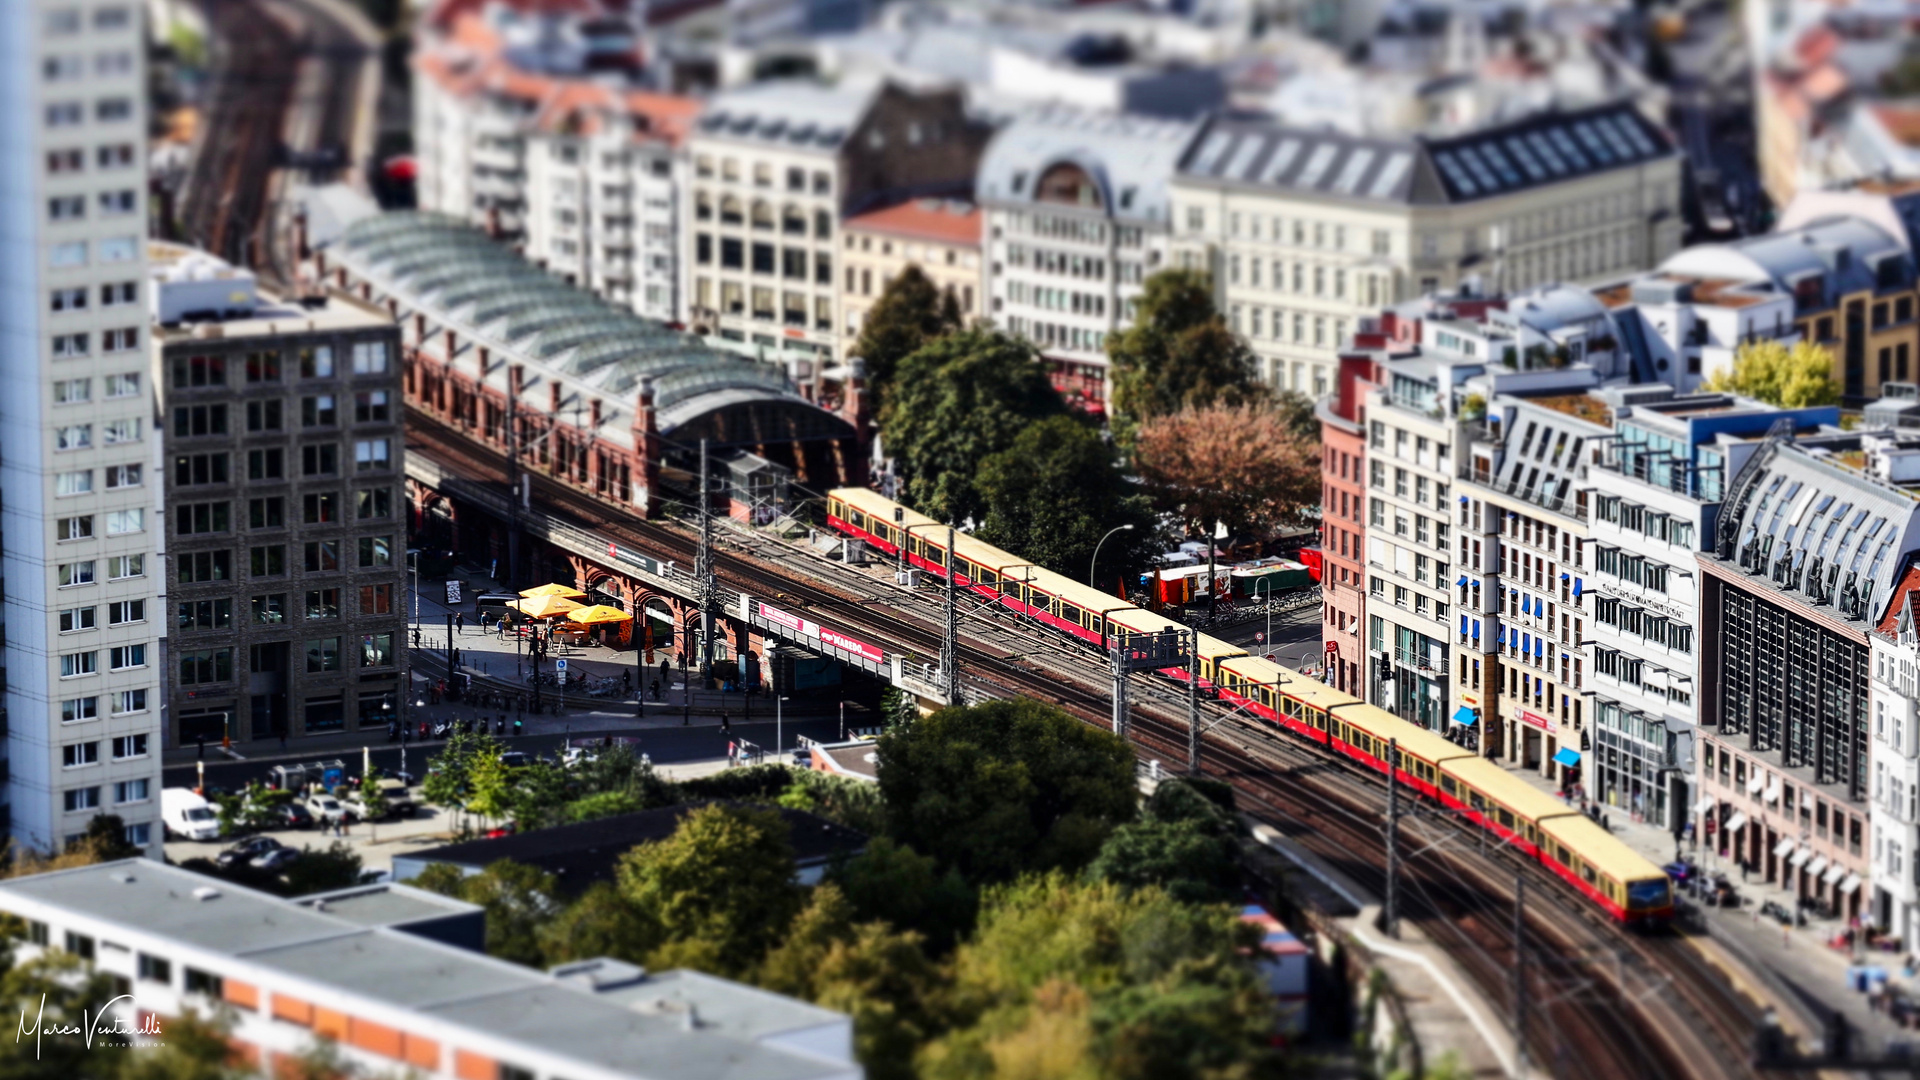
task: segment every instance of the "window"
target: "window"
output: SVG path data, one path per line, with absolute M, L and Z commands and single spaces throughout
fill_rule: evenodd
M 137 193 L 130 189 L 119 190 L 99 193 L 97 201 L 103 216 L 122 216 L 134 213 L 138 208 Z
M 223 436 L 228 434 L 228 417 L 226 404 L 179 406 L 174 409 L 173 433 L 175 437 L 186 437 Z
M 302 423 L 304 427 L 331 427 L 337 423 L 337 410 L 334 395 L 315 395 L 302 398 Z
M 245 381 L 250 384 L 281 382 L 283 376 L 282 357 L 278 352 L 257 351 L 246 354 L 244 371 Z
M 88 305 L 88 291 L 85 287 L 52 289 L 50 301 L 50 310 L 57 313 L 61 312 L 87 310 Z
M 251 401 L 247 403 L 247 428 L 248 432 L 279 431 L 284 429 L 282 403 L 279 399 L 265 401 Z
M 92 426 L 83 424 L 59 427 L 55 429 L 55 450 L 66 451 L 85 449 L 92 445 Z
M 56 473 L 56 497 L 64 497 L 90 493 L 93 489 L 93 474 L 90 469 Z
M 85 651 L 60 655 L 61 678 L 69 678 L 90 675 L 97 672 L 97 651 Z
M 144 508 L 125 509 L 106 513 L 106 531 L 108 536 L 133 534 L 144 531 Z
M 186 992 L 201 994 L 213 1000 L 224 1000 L 224 986 L 222 977 L 191 967 L 183 967 L 183 985 Z
M 267 529 L 285 527 L 284 498 L 278 496 L 249 499 L 249 529 Z
M 90 961 L 95 957 L 94 938 L 69 931 L 65 935 L 65 950 L 79 958 Z M 98 789 L 79 789 L 67 792 L 67 810 L 90 808 L 98 804 Z M 82 797 L 76 799 L 76 794 Z
M 139 487 L 142 482 L 142 466 L 137 464 L 127 464 L 107 467 L 105 471 L 107 489 L 117 489 Z
M 139 294 L 138 283 L 133 281 L 103 284 L 100 288 L 100 300 L 102 308 L 137 303 Z M 132 147 L 128 147 L 129 153 Z
M 388 584 L 361 586 L 359 600 L 359 615 L 381 614 L 390 614 L 393 610 L 393 586 Z
M 356 471 L 384 470 L 390 468 L 390 440 L 384 439 L 360 440 L 355 442 Z
M 361 537 L 358 542 L 359 554 L 359 566 L 363 568 L 389 566 L 393 565 L 392 552 L 392 542 L 390 537 Z
M 137 373 L 108 374 L 105 379 L 105 396 L 109 399 L 137 396 L 140 392 L 141 376 Z
M 56 175 L 84 171 L 84 151 L 79 149 L 62 149 L 48 152 L 46 156 L 47 172 Z
M 388 391 L 364 391 L 355 394 L 355 422 L 364 423 L 387 422 L 391 420 L 391 405 Z
M 287 594 L 260 594 L 251 597 L 251 608 L 254 621 L 261 624 L 283 624 L 286 616 Z
M 387 488 L 362 489 L 355 493 L 358 510 L 358 518 L 362 520 L 385 519 L 392 517 L 392 491 Z
M 62 701 L 62 723 L 69 723 L 97 719 L 97 697 L 84 697 Z
M 390 632 L 372 634 L 366 634 L 361 637 L 362 667 L 382 667 L 394 665 L 394 635 Z
M 319 524 L 336 523 L 340 520 L 338 509 L 338 495 L 331 492 L 324 493 L 309 493 L 303 497 L 303 512 L 302 521 L 306 524 Z
M 110 657 L 109 670 L 122 670 L 146 666 L 146 647 L 144 643 L 137 643 L 128 645 L 112 647 L 109 651 Z
M 335 540 L 311 541 L 306 543 L 304 565 L 307 572 L 317 572 L 336 571 L 340 569 L 339 548 L 339 541 Z
M 257 481 L 285 478 L 284 452 L 280 447 L 248 450 L 248 479 Z
M 299 377 L 303 379 L 333 377 L 335 371 L 331 346 L 319 345 L 304 347 L 298 350 L 299 368 Z
M 46 126 L 55 128 L 74 126 L 84 122 L 84 108 L 81 102 L 57 102 L 45 106 L 44 115 Z
M 352 374 L 357 375 L 382 374 L 388 370 L 388 354 L 387 343 L 383 341 L 355 342 L 352 347 Z
M 225 551 L 187 553 L 176 556 L 179 582 L 183 584 L 229 580 L 231 576 L 230 553 Z
M 286 572 L 286 545 L 265 545 L 250 548 L 250 576 L 255 578 L 283 576 Z
M 306 591 L 305 614 L 306 619 L 334 619 L 340 617 L 340 591 L 336 588 L 310 590 Z
M 48 199 L 48 216 L 55 222 L 80 220 L 85 218 L 86 203 L 83 196 L 60 196 Z
M 144 554 L 112 556 L 108 559 L 109 569 L 109 580 L 119 580 L 144 576 Z
M 116 782 L 114 786 L 114 801 L 121 804 L 143 802 L 150 798 L 150 781 L 145 778 L 135 780 Z
M 83 788 L 70 789 L 64 792 L 64 808 L 68 813 L 94 809 L 99 806 L 99 787 L 87 787 Z M 68 950 L 88 960 L 93 959 L 93 942 L 91 938 L 69 932 L 67 936 Z
M 123 625 L 145 621 L 145 601 L 141 599 L 114 602 L 109 605 L 109 625 Z
M 79 515 L 56 519 L 56 541 L 74 541 L 92 538 L 94 534 L 93 515 Z
M 230 629 L 232 620 L 231 599 L 216 599 L 178 602 L 176 610 L 177 623 L 180 630 L 205 630 Z
M 231 648 L 179 652 L 179 684 L 186 685 L 231 681 L 232 677 Z
M 148 707 L 148 697 L 146 688 L 119 691 L 112 697 L 114 715 L 127 715 L 146 711 Z M 139 754 L 145 755 L 145 735 L 134 737 L 140 740 Z M 116 746 L 126 740 L 115 739 Z M 119 749 L 114 752 L 119 756 Z
M 66 633 L 95 629 L 97 609 L 90 606 L 86 607 L 66 609 L 59 612 L 58 620 L 59 632 Z
M 111 421 L 103 425 L 103 445 L 116 445 L 140 441 L 142 426 L 140 418 L 124 418 Z
M 58 565 L 58 578 L 59 588 L 93 584 L 96 565 L 91 561 L 63 564 Z
M 309 476 L 320 475 L 336 475 L 338 471 L 338 446 L 333 443 L 302 446 L 302 461 L 303 475 Z
M 151 981 L 167 984 L 171 984 L 171 965 L 169 961 L 142 952 L 138 954 L 137 970 L 139 978 L 144 981 Z M 116 801 L 130 801 L 120 799 Z
M 103 99 L 96 102 L 95 109 L 96 119 L 103 122 L 115 122 L 127 120 L 133 116 L 133 102 L 127 98 L 116 97 Z
M 149 734 L 141 733 L 117 737 L 112 740 L 112 755 L 115 760 L 147 756 Z
M 341 637 L 311 639 L 306 642 L 306 671 L 312 673 L 341 670 L 340 659 Z
M 65 359 L 84 357 L 90 353 L 90 335 L 86 333 L 55 334 L 51 340 L 51 351 L 54 359 Z

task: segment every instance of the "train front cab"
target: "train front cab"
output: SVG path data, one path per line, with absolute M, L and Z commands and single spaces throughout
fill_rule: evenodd
M 1579 813 L 1545 822 L 1547 865 L 1581 891 L 1602 905 L 1615 920 L 1653 926 L 1669 921 L 1673 914 L 1672 885 L 1665 873 L 1605 829 Z

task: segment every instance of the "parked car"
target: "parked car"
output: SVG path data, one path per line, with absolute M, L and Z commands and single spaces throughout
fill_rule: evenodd
M 206 841 L 219 839 L 219 819 L 205 798 L 189 788 L 163 788 L 161 802 L 161 814 L 164 832 L 170 836 L 178 836 L 193 840 Z
M 532 760 L 526 753 L 519 751 L 507 751 L 500 755 L 500 762 L 510 769 L 524 768 L 532 765 Z
M 308 797 L 304 805 L 314 820 L 324 825 L 336 824 L 349 818 L 349 810 L 331 794 L 320 793 Z
M 278 841 L 268 836 L 254 836 L 240 841 L 218 854 L 215 859 L 217 865 L 223 867 L 248 863 L 267 853 L 285 847 Z
M 382 780 L 380 786 L 386 805 L 382 818 L 406 818 L 413 816 L 415 805 L 411 792 L 404 784 Z M 357 820 L 373 820 L 374 816 L 367 812 L 365 793 L 359 789 L 347 794 L 344 802 L 345 808 Z
M 253 859 L 251 865 L 258 869 L 270 871 L 279 871 L 300 858 L 300 852 L 284 846 L 267 851 Z
M 311 828 L 315 823 L 314 817 L 302 804 L 289 802 L 273 808 L 272 814 L 278 827 L 298 829 Z

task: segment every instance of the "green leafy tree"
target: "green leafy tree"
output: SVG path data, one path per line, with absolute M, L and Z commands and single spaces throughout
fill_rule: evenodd
M 949 951 L 972 926 L 978 899 L 976 891 L 951 867 L 941 870 L 936 861 L 884 836 L 874 836 L 862 853 L 838 864 L 829 871 L 829 877 L 845 895 L 859 921 L 879 921 L 919 933 L 937 955 Z
M 537 760 L 518 771 L 509 790 L 507 814 L 518 830 L 525 831 L 552 826 L 568 820 L 564 807 L 575 798 L 576 782 L 568 771 L 543 760 Z
M 288 895 L 301 895 L 351 887 L 359 883 L 363 868 L 361 856 L 345 841 L 337 840 L 322 850 L 304 849 L 298 858 L 291 861 L 281 873 Z
M 131 844 L 125 838 L 125 823 L 117 814 L 100 814 L 90 819 L 83 834 L 66 844 L 68 852 L 89 851 L 96 861 L 112 861 L 138 857 L 145 853 L 142 849 Z
M 1322 433 L 1314 399 L 1303 393 L 1293 390 L 1283 390 L 1273 393 L 1271 405 L 1278 418 L 1288 431 L 1299 440 L 1310 443 L 1319 443 Z
M 944 293 L 928 278 L 918 265 L 910 264 L 890 282 L 864 318 L 862 330 L 851 355 L 864 359 L 869 387 L 875 392 L 875 404 L 884 402 L 903 360 L 930 342 L 961 328 L 959 308 L 950 290 Z
M 1108 839 L 1089 868 L 1089 876 L 1128 888 L 1161 887 L 1176 899 L 1195 903 L 1222 902 L 1233 899 L 1239 879 L 1234 840 L 1191 821 L 1146 820 L 1118 827 Z
M 878 742 L 879 780 L 895 838 L 957 870 L 970 881 L 996 881 L 1057 867 L 1080 868 L 1091 860 L 1114 827 L 1135 818 L 1134 753 L 1122 739 L 1083 723 L 1054 706 L 1019 697 L 939 710 L 905 730 L 886 733 Z
M 1210 536 L 1215 522 L 1224 523 L 1230 532 L 1247 532 L 1264 537 L 1282 528 L 1302 524 L 1320 501 L 1320 447 L 1291 433 L 1282 415 L 1262 405 L 1222 406 L 1215 405 L 1156 417 L 1140 429 L 1135 449 L 1136 469 L 1162 510 L 1179 515 L 1197 535 Z
M 1121 472 L 1115 452 L 1091 426 L 1067 416 L 1055 416 L 1026 427 L 1008 448 L 983 460 L 975 485 L 987 510 L 976 534 L 983 540 L 1074 579 L 1083 579 L 1096 548 L 1112 528 L 1130 525 L 1133 529 L 1114 535 L 1101 550 L 1102 581 L 1092 582 L 1096 588 L 1111 589 L 1117 580 L 1137 575 L 1160 549 L 1148 497 Z
M 1035 421 L 1063 414 L 1066 408 L 1029 345 L 994 331 L 978 329 L 954 333 L 932 342 L 901 361 L 894 388 L 880 414 L 880 426 L 886 449 L 894 458 L 905 482 L 902 500 L 936 519 L 957 522 L 980 517 L 986 509 L 973 483 L 984 460 L 1012 445 L 1022 430 Z
M 870 835 L 884 833 L 886 826 L 886 808 L 879 789 L 872 783 L 808 769 L 793 771 L 791 784 L 778 798 L 778 805 L 811 813 Z
M 525 864 L 503 859 L 487 865 L 477 874 L 467 874 L 449 863 L 432 864 L 408 884 L 478 905 L 484 909 L 486 952 L 492 956 L 533 967 L 544 966 L 547 956 L 543 942 L 551 940 L 545 928 L 561 910 L 554 876 Z
M 575 823 L 642 811 L 647 808 L 639 796 L 629 790 L 599 792 L 584 796 L 567 803 L 563 809 L 562 816 L 566 822 Z
M 24 1024 L 16 1039 L 0 1040 L 0 1076 L 25 1080 L 55 1080 L 99 1076 L 105 1073 L 100 1055 L 114 1051 L 88 1048 L 84 1039 L 53 1031 L 83 1029 L 101 1006 L 117 996 L 111 977 L 62 952 L 51 952 L 39 958 L 11 968 L 0 978 L 0 1008 L 16 1028 Z
M 512 779 L 509 768 L 497 753 L 474 757 L 467 770 L 468 794 L 465 804 L 466 809 L 486 821 L 500 820 L 506 816 L 511 805 Z
M 731 976 L 746 971 L 758 962 L 804 904 L 803 887 L 795 883 L 794 857 L 786 823 L 777 812 L 730 804 L 709 804 L 687 814 L 669 839 L 638 846 L 622 857 L 616 870 L 620 891 L 634 909 L 653 924 L 655 939 L 661 942 L 651 966 L 667 966 L 665 959 Z
M 384 778 L 378 768 L 368 770 L 362 779 L 361 789 L 361 800 L 366 817 L 370 820 L 382 820 L 388 815 L 390 808 L 384 785 Z
M 1139 425 L 1155 417 L 1182 410 L 1217 405 L 1244 405 L 1264 402 L 1271 392 L 1259 379 L 1257 361 L 1250 349 L 1228 326 L 1215 306 L 1209 276 L 1199 271 L 1173 269 L 1157 273 L 1146 279 L 1131 326 L 1108 337 L 1107 350 L 1112 366 L 1113 425 L 1117 436 L 1126 445 Z
M 648 961 L 650 951 L 659 944 L 658 926 L 639 913 L 612 882 L 596 882 L 539 928 L 538 935 L 545 961 L 548 965 L 606 956 L 642 965 Z
M 1802 340 L 1789 348 L 1777 340 L 1762 339 L 1746 342 L 1737 349 L 1731 368 L 1717 372 L 1707 380 L 1707 389 L 1738 394 L 1784 408 L 1800 408 L 1839 404 L 1842 389 L 1834 376 L 1834 357 L 1828 349 L 1812 341 Z
M 497 764 L 504 747 L 488 734 L 456 732 L 430 761 L 421 788 L 421 796 L 428 803 L 452 811 L 465 809 L 473 792 L 472 773 L 477 763 L 489 760 Z

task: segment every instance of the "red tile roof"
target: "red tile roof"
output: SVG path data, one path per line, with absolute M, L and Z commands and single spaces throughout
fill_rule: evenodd
M 858 215 L 847 220 L 843 227 L 850 230 L 888 234 L 953 244 L 978 245 L 981 240 L 982 212 L 972 204 L 947 200 L 922 199 L 909 201 Z
M 1879 633 L 1892 637 L 1897 635 L 1900 614 L 1912 603 L 1920 600 L 1920 562 L 1910 555 L 1908 563 L 1900 577 L 1896 580 L 1891 598 L 1883 618 L 1877 629 Z M 1916 622 L 1920 624 L 1920 611 L 1916 611 Z

